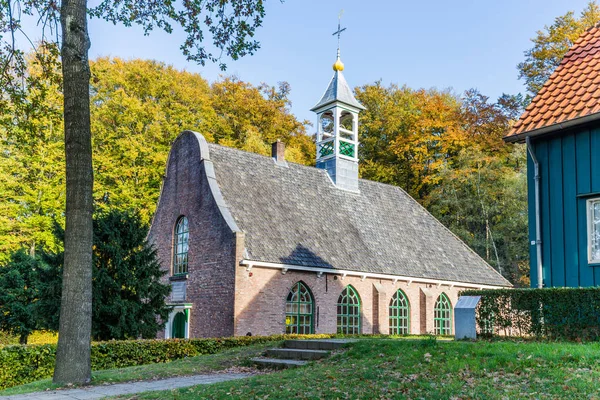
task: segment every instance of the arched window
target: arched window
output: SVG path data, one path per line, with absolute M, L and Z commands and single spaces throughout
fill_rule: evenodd
M 184 215 L 178 219 L 175 227 L 174 236 L 173 263 L 173 275 L 184 274 L 188 272 L 188 245 L 189 237 L 188 220 Z
M 437 335 L 448 335 L 452 333 L 452 306 L 449 299 L 445 293 L 442 293 L 438 298 L 435 304 L 434 311 L 434 333 Z
M 348 334 L 360 334 L 361 330 L 360 311 L 360 299 L 355 289 L 349 285 L 343 291 L 338 298 L 337 309 L 337 333 Z
M 313 333 L 313 320 L 314 300 L 308 288 L 302 282 L 298 282 L 293 287 L 288 294 L 286 302 L 286 334 L 309 334 Z
M 389 333 L 393 335 L 401 335 L 410 333 L 410 308 L 408 300 L 405 294 L 402 290 L 398 289 L 391 300 L 389 308 Z

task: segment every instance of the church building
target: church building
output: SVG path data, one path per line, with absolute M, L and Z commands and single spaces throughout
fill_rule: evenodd
M 316 147 L 316 168 L 286 162 L 284 143 L 277 141 L 272 148 L 272 158 L 208 143 L 200 132 L 185 131 L 173 143 L 158 204 L 149 235 L 172 287 L 169 303 L 175 307 L 161 337 L 182 338 L 293 333 L 314 333 L 453 334 L 453 307 L 461 290 L 510 287 L 510 283 L 400 188 L 359 178 L 358 137 L 359 114 L 364 108 L 355 98 L 344 77 L 338 50 L 333 77 L 325 93 L 313 109 L 317 116 Z

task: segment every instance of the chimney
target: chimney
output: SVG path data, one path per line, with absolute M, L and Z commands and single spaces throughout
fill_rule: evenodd
M 284 153 L 285 149 L 285 144 L 278 139 L 277 141 L 272 144 L 272 157 L 277 164 L 282 165 L 286 165 Z

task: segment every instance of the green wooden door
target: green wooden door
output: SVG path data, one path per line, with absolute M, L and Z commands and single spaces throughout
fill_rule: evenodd
M 185 338 L 185 331 L 186 317 L 184 313 L 182 312 L 178 312 L 175 316 L 173 320 L 172 329 L 172 338 Z

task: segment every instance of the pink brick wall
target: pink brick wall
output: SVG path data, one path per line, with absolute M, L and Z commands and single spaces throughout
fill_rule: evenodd
M 411 318 L 410 327 L 412 334 L 433 332 L 433 310 L 436 299 L 442 292 L 446 293 L 453 305 L 457 302 L 458 292 L 464 288 L 423 284 L 402 282 L 398 281 L 395 285 L 389 280 L 346 276 L 343 280 L 340 276 L 324 274 L 321 278 L 315 272 L 288 271 L 285 275 L 278 269 L 254 267 L 248 272 L 245 267 L 238 267 L 236 275 L 235 335 L 244 335 L 249 332 L 255 335 L 277 334 L 285 332 L 285 300 L 290 290 L 295 283 L 301 280 L 308 286 L 314 295 L 315 305 L 315 333 L 332 333 L 336 331 L 337 321 L 336 303 L 340 294 L 346 285 L 353 285 L 361 297 L 362 333 L 389 333 L 388 312 L 390 302 L 397 289 L 403 289 L 410 303 Z M 424 296 L 421 287 L 429 293 L 430 297 Z M 424 308 L 421 299 L 427 297 Z

